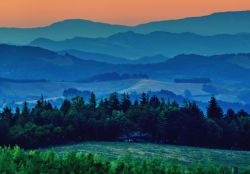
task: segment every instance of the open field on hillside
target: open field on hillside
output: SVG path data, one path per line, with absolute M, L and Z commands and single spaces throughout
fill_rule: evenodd
M 56 82 L 32 83 L 15 83 L 5 82 L 0 84 L 0 93 L 4 98 L 8 99 L 12 98 L 12 100 L 19 101 L 30 100 L 29 97 L 39 97 L 42 95 L 46 98 L 50 99 L 51 98 L 55 98 L 62 97 L 63 90 L 70 88 L 75 88 L 79 90 L 89 90 L 95 92 L 97 96 L 101 96 L 110 94 L 112 92 L 116 92 L 123 93 L 125 92 L 130 93 L 135 92 L 139 93 L 151 91 L 155 91 L 166 90 L 171 91 L 178 95 L 182 95 L 183 96 L 186 90 L 190 91 L 194 97 L 200 96 L 198 101 L 206 101 L 210 98 L 210 94 L 206 92 L 202 89 L 202 84 L 177 83 L 171 82 L 160 81 L 148 79 L 128 79 L 130 80 L 111 81 L 103 82 L 85 83 L 63 82 Z M 99 87 L 102 86 L 102 88 Z M 228 94 L 225 95 L 228 96 Z
M 112 92 L 137 92 L 142 93 L 140 92 L 155 91 L 166 90 L 173 91 L 179 95 L 183 95 L 185 90 L 190 90 L 195 95 L 207 95 L 207 93 L 202 90 L 202 84 L 185 84 L 187 83 L 179 84 L 174 83 L 152 80 L 146 80 L 128 79 L 130 80 L 111 81 L 103 82 L 85 83 L 63 82 L 55 82 L 33 83 L 2 83 L 0 86 L 0 91 L 7 96 L 19 97 L 30 96 L 39 96 L 42 94 L 49 97 L 61 97 L 64 90 L 70 88 L 75 88 L 79 90 L 90 90 L 94 92 L 98 95 L 104 95 L 109 94 Z M 102 88 L 99 87 L 102 86 Z
M 63 154 L 70 151 L 85 152 L 97 154 L 106 158 L 115 159 L 129 154 L 136 158 L 144 157 L 155 158 L 161 158 L 165 160 L 177 160 L 183 164 L 190 164 L 198 162 L 199 163 L 209 165 L 207 164 L 223 165 L 233 167 L 238 167 L 241 169 L 245 169 L 250 168 L 250 152 L 242 151 L 225 150 L 211 149 L 200 148 L 181 146 L 164 145 L 150 144 L 132 143 L 110 142 L 85 142 L 85 143 L 73 145 L 65 146 L 61 146 L 53 148 L 58 154 Z

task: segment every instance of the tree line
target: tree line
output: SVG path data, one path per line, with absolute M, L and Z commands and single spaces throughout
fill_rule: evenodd
M 65 100 L 59 108 L 55 107 L 49 102 L 41 98 L 33 108 L 29 108 L 26 101 L 22 108 L 17 107 L 15 112 L 6 106 L 0 114 L 0 145 L 4 145 L 11 146 L 18 145 L 24 148 L 34 148 L 69 143 L 73 143 L 87 140 L 104 141 L 140 141 L 158 143 L 163 143 L 214 148 L 239 149 L 246 150 L 250 150 L 250 118 L 248 113 L 243 110 L 235 112 L 231 109 L 224 113 L 213 96 L 208 105 L 206 115 L 201 111 L 195 102 L 186 101 L 181 106 L 174 101 L 165 101 L 155 96 L 150 97 L 146 94 L 142 92 L 141 98 L 131 102 L 129 94 L 124 94 L 121 96 L 116 93 L 111 94 L 108 98 L 104 98 L 97 102 L 95 94 L 91 93 L 89 100 L 85 102 L 82 97 L 77 97 L 70 100 Z

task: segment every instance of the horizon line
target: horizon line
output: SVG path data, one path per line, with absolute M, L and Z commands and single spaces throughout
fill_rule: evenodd
M 67 21 L 73 20 L 86 21 L 96 23 L 112 25 L 116 26 L 133 27 L 134 27 L 151 23 L 154 23 L 168 21 L 173 21 L 189 19 L 196 18 L 205 17 L 217 14 L 229 13 L 246 12 L 250 12 L 250 8 L 249 10 L 245 10 L 221 11 L 216 12 L 212 13 L 204 14 L 205 15 L 189 16 L 181 18 L 168 19 L 156 20 L 148 21 L 143 23 L 139 23 L 134 25 L 130 25 L 124 24 L 114 23 L 102 21 L 94 20 L 83 18 L 67 18 L 60 20 L 56 20 L 53 22 L 51 22 L 48 24 L 38 26 L 26 27 L 18 27 L 12 26 L 14 27 L 4 26 L 0 26 L 0 28 L 11 29 L 15 28 L 20 29 L 26 29 L 39 28 L 43 28 L 51 26 L 55 24 Z

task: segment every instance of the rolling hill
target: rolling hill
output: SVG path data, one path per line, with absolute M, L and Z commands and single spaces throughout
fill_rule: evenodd
M 78 50 L 71 49 L 67 50 L 59 51 L 58 53 L 62 55 L 68 54 L 79 58 L 85 60 L 92 60 L 100 62 L 110 63 L 115 64 L 127 64 L 131 63 L 131 61 L 125 58 L 112 56 L 112 55 L 96 53 L 80 51 Z
M 148 64 L 112 64 L 95 61 L 79 59 L 79 58 L 69 55 L 61 55 L 51 51 L 37 47 L 23 46 L 0 45 L 0 77 L 19 80 L 22 79 L 38 80 L 42 79 L 55 81 L 74 81 L 87 78 L 98 74 L 114 72 L 122 74 L 126 73 L 129 74 L 144 74 L 148 75 L 150 79 L 168 80 L 172 81 L 177 78 L 209 78 L 213 81 L 218 81 L 225 84 L 235 82 L 232 84 L 250 84 L 248 77 L 250 76 L 250 66 L 246 64 L 250 61 L 250 54 L 229 54 L 213 56 L 185 55 L 180 55 L 166 61 L 160 63 Z M 243 65 L 238 62 L 237 59 L 243 59 L 246 63 Z
M 65 50 L 63 51 L 59 51 L 58 53 L 62 55 L 68 54 L 82 59 L 85 60 L 93 60 L 95 61 L 108 63 L 115 64 L 149 64 L 163 62 L 169 59 L 169 58 L 165 56 L 158 54 L 160 55 L 149 56 L 143 57 L 136 59 L 132 60 L 120 57 L 117 57 L 106 54 L 102 54 L 98 53 L 87 52 L 76 50 Z
M 57 81 L 66 80 L 77 80 L 83 77 L 90 76 L 96 74 L 97 72 L 102 73 L 103 71 L 107 71 L 113 66 L 108 64 L 94 61 L 84 60 L 79 59 L 75 57 L 69 55 L 63 56 L 49 50 L 43 49 L 36 47 L 24 46 L 20 46 L 0 45 L 0 77 L 4 78 L 8 78 L 16 80 L 20 79 L 41 80 L 39 79 L 54 80 L 59 80 Z
M 33 40 L 40 37 L 43 37 L 55 40 L 61 40 L 78 36 L 87 37 L 105 37 L 113 34 L 119 32 L 128 30 L 126 26 L 113 25 L 109 24 L 95 22 L 86 20 L 78 19 L 69 19 L 71 20 L 60 21 L 52 24 L 48 26 L 35 28 L 0 28 L 0 43 L 15 44 L 21 45 L 26 44 L 27 44 Z
M 92 52 L 111 55 L 117 57 L 125 57 L 134 60 L 143 57 L 159 55 L 160 54 L 168 57 L 172 57 L 181 54 L 188 54 L 211 55 L 225 54 L 232 53 L 246 53 L 250 52 L 250 34 L 240 34 L 232 35 L 224 34 L 212 36 L 203 36 L 191 33 L 183 33 L 175 34 L 177 33 L 159 32 L 154 32 L 147 34 L 141 34 L 129 31 L 131 32 L 119 33 L 106 38 L 86 38 L 78 37 L 61 41 L 55 41 L 43 38 L 36 39 L 29 44 L 33 46 L 37 46 L 55 51 L 59 51 L 63 50 L 72 49 L 87 52 Z
M 57 22 L 51 25 L 42 27 L 34 28 L 0 28 L 0 43 L 19 44 L 27 44 L 33 40 L 41 37 L 53 40 L 63 40 L 75 37 L 89 37 L 93 38 L 100 37 L 107 37 L 114 34 L 119 32 L 134 31 L 140 33 L 148 33 L 156 31 L 174 32 L 178 33 L 187 32 L 191 32 L 196 34 L 205 35 L 230 34 L 245 33 L 249 32 L 250 26 L 249 22 L 250 15 L 250 11 L 239 11 L 237 12 L 229 12 L 217 13 L 206 16 L 198 17 L 194 17 L 182 19 L 153 22 L 136 26 L 128 26 L 114 25 L 78 19 L 68 20 Z

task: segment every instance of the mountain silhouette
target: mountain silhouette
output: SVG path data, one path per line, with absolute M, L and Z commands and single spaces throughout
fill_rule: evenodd
M 211 55 L 234 53 L 246 53 L 250 52 L 250 34 L 237 34 L 233 35 L 227 34 L 223 34 L 211 36 L 203 36 L 191 33 L 180 33 L 158 32 L 154 32 L 147 34 L 141 34 L 130 31 L 130 32 L 121 33 L 115 34 L 109 37 L 105 38 L 86 38 L 78 37 L 61 41 L 55 41 L 47 39 L 41 38 L 35 40 L 29 45 L 37 46 L 55 51 L 59 51 L 63 50 L 72 49 L 86 52 L 90 52 L 106 54 L 111 55 L 117 57 L 123 57 L 131 59 L 136 59 L 142 57 L 153 56 L 161 54 L 168 57 L 172 57 L 181 54 L 188 54 Z
M 180 55 L 160 63 L 144 64 L 112 64 L 89 60 L 85 60 L 69 55 L 62 55 L 42 48 L 26 46 L 22 46 L 0 45 L 0 77 L 15 80 L 25 79 L 34 80 L 41 80 L 39 79 L 58 81 L 74 81 L 91 77 L 95 75 L 113 72 L 121 74 L 146 74 L 149 78 L 159 80 L 173 80 L 179 78 L 203 78 L 205 77 L 210 79 L 214 82 L 223 83 L 234 83 L 250 85 L 249 77 L 250 75 L 250 54 L 229 54 L 213 56 L 187 55 Z M 244 60 L 244 64 L 241 64 L 242 60 Z
M 43 27 L 31 28 L 0 28 L 0 43 L 17 44 L 27 44 L 33 40 L 41 37 L 46 38 L 53 40 L 62 40 L 69 39 L 75 37 L 88 37 L 92 38 L 101 37 L 107 37 L 114 34 L 120 32 L 133 31 L 139 33 L 144 33 L 144 34 L 156 31 L 175 32 L 175 33 L 190 32 L 201 35 L 231 34 L 246 33 L 250 31 L 250 25 L 249 21 L 250 17 L 250 11 L 239 11 L 237 12 L 227 12 L 217 13 L 206 16 L 186 18 L 184 19 L 171 20 L 152 22 L 135 26 L 130 26 L 114 25 L 102 23 L 79 19 L 68 20 L 57 22 L 51 25 Z

